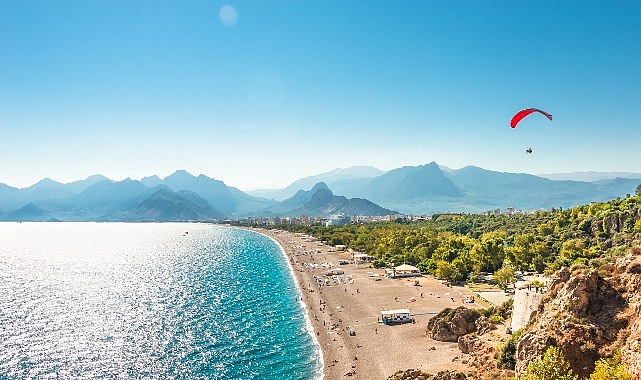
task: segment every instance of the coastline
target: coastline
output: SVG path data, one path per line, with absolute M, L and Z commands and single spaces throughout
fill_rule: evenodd
M 475 295 L 465 287 L 448 287 L 430 276 L 405 279 L 384 279 L 384 270 L 371 268 L 364 264 L 337 265 L 339 259 L 350 260 L 350 252 L 331 252 L 329 247 L 311 241 L 301 235 L 284 231 L 255 228 L 249 230 L 268 236 L 279 244 L 288 261 L 307 311 L 307 319 L 311 324 L 316 342 L 320 347 L 324 378 L 328 380 L 343 379 L 347 377 L 365 379 L 386 379 L 398 370 L 415 369 L 434 374 L 444 370 L 456 370 L 469 373 L 468 357 L 459 351 L 457 343 L 439 342 L 428 337 L 425 331 L 427 323 L 431 316 L 447 307 L 456 307 L 464 305 L 475 309 L 481 305 L 464 303 L 465 296 Z M 388 326 L 378 322 L 380 310 L 409 309 L 415 322 L 392 326 Z M 334 283 L 332 276 L 325 276 L 327 269 L 319 264 L 333 262 L 334 268 L 344 269 L 344 274 L 337 276 L 338 284 Z M 419 280 L 419 286 L 415 286 L 414 280 Z M 326 280 L 330 286 L 324 286 Z
M 292 278 L 300 296 L 299 303 L 305 314 L 305 325 L 313 341 L 314 346 L 317 351 L 317 356 L 318 362 L 316 368 L 314 380 L 325 380 L 324 364 L 325 362 L 322 348 L 316 334 L 309 312 L 310 310 L 303 298 L 303 289 L 297 275 L 290 257 L 282 243 L 273 236 L 265 231 L 259 231 L 248 229 L 251 231 L 260 233 L 268 237 L 278 245 L 282 254 L 286 260 Z

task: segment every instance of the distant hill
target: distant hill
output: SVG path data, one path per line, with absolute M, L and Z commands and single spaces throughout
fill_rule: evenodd
M 323 182 L 339 194 L 345 195 L 352 192 L 352 189 L 357 192 L 372 179 L 385 173 L 384 171 L 370 166 L 355 166 L 344 169 L 340 168 L 313 176 L 305 177 L 294 182 L 283 189 L 277 190 L 255 190 L 249 191 L 246 193 L 256 196 L 268 198 L 281 201 L 291 197 L 299 190 L 308 189 L 312 187 L 319 182 Z
M 0 183 L 0 220 L 75 221 L 98 220 L 104 221 L 175 220 L 207 220 L 229 218 L 308 215 L 321 216 L 342 213 L 349 215 L 386 215 L 390 213 L 427 214 L 438 212 L 462 212 L 477 213 L 511 207 L 525 211 L 542 209 L 563 208 L 609 200 L 635 193 L 641 179 L 616 177 L 590 181 L 554 180 L 529 174 L 497 172 L 471 166 L 458 169 L 449 169 L 432 162 L 425 165 L 403 167 L 386 172 L 370 167 L 356 167 L 335 170 L 295 181 L 280 194 L 292 193 L 279 201 L 245 193 L 222 182 L 204 175 L 194 176 L 182 169 L 163 179 L 157 176 L 146 177 L 139 181 L 130 179 L 116 182 L 98 174 L 83 180 L 65 184 L 46 178 L 31 187 L 19 189 Z M 332 182 L 319 181 L 310 183 L 314 178 L 326 178 Z M 308 187 L 296 188 L 308 183 Z
M 136 205 L 124 212 L 120 219 L 159 221 L 191 221 L 220 219 L 224 218 L 224 215 L 210 206 L 208 202 L 198 195 L 192 192 L 186 191 L 175 192 L 166 187 L 160 187 L 153 194 Z
M 585 172 L 556 173 L 544 174 L 539 174 L 538 176 L 554 180 L 569 180 L 590 182 L 602 180 L 606 180 L 619 178 L 636 179 L 641 179 L 641 173 L 627 172 L 604 172 L 589 171 Z
M 101 176 L 92 176 L 86 180 L 63 184 L 47 178 L 28 188 L 18 189 L 0 184 L 0 220 L 19 221 L 171 221 L 216 220 L 249 216 L 288 216 L 304 214 L 310 216 L 326 216 L 337 213 L 346 213 L 362 215 L 386 215 L 392 212 L 363 199 L 350 199 L 334 196 L 324 183 L 319 183 L 309 191 L 304 191 L 288 200 L 281 202 L 252 196 L 232 187 L 227 187 L 223 182 L 201 175 L 195 176 L 180 170 L 163 179 L 156 176 L 146 177 L 139 181 L 128 178 L 122 181 L 113 181 Z
M 327 217 L 337 214 L 353 215 L 384 216 L 398 213 L 398 212 L 384 208 L 366 199 L 354 198 L 349 199 L 343 196 L 337 196 L 328 188 L 326 184 L 321 182 L 317 184 L 309 191 L 300 191 L 290 199 L 283 201 L 280 205 L 284 208 L 293 207 L 299 204 L 301 205 L 281 214 L 285 216 L 303 216 Z
M 641 180 L 632 178 L 619 178 L 591 181 L 555 180 L 528 174 L 491 171 L 470 165 L 460 169 L 451 169 L 432 162 L 426 165 L 404 167 L 392 170 L 372 178 L 363 178 L 356 180 L 340 180 L 328 185 L 335 193 L 350 198 L 365 198 L 385 208 L 408 214 L 427 214 L 437 212 L 465 212 L 478 213 L 498 209 L 504 210 L 510 207 L 523 210 L 533 210 L 575 206 L 596 201 L 604 201 L 633 194 Z M 287 187 L 292 191 L 305 189 L 295 187 L 298 181 Z
M 59 220 L 65 221 L 155 221 L 198 220 L 209 220 L 226 218 L 228 214 L 211 205 L 204 197 L 221 203 L 226 210 L 234 209 L 238 203 L 229 190 L 222 182 L 204 177 L 194 177 L 185 172 L 179 172 L 165 181 L 179 190 L 174 190 L 162 182 L 150 188 L 140 181 L 129 179 L 121 181 L 113 181 L 100 176 L 93 176 L 84 181 L 65 184 L 46 179 L 29 188 L 23 189 L 16 189 L 6 186 L 0 186 L 0 198 L 11 198 L 11 202 L 6 202 L 0 210 L 0 220 L 33 221 Z M 22 206 L 11 207 L 24 201 Z M 189 189 L 200 191 L 202 195 L 196 192 Z
M 457 198 L 463 196 L 456 185 L 448 178 L 444 174 L 434 161 L 429 164 L 415 167 L 409 166 L 393 170 L 373 179 L 364 190 L 364 197 L 383 204 L 401 202 L 430 197 L 446 197 Z

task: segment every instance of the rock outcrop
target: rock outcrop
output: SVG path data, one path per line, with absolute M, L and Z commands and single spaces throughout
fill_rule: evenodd
M 637 380 L 641 379 L 641 296 L 638 291 L 641 287 L 641 257 L 629 256 L 618 260 L 616 264 L 602 267 L 598 270 L 577 269 L 572 272 L 567 268 L 558 272 L 558 278 L 552 282 L 545 299 L 533 314 L 531 324 L 521 337 L 518 343 L 516 353 L 516 374 L 522 374 L 530 361 L 542 355 L 549 346 L 559 347 L 573 371 L 582 378 L 588 377 L 594 371 L 596 359 L 612 357 L 616 352 L 621 352 L 622 359 L 633 379 Z
M 469 309 L 462 306 L 455 309 L 446 308 L 432 318 L 428 321 L 426 334 L 435 340 L 449 342 L 458 342 L 459 337 L 477 331 L 476 321 L 480 316 L 479 312 L 473 309 Z
M 482 343 L 477 335 L 473 333 L 474 334 L 469 334 L 459 337 L 458 342 L 458 347 L 460 351 L 464 354 L 468 354 L 474 351 L 480 347 Z

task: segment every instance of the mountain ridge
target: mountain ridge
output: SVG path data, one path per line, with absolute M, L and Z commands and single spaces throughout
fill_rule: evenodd
M 510 207 L 523 210 L 533 210 L 569 207 L 622 197 L 634 193 L 641 180 L 629 178 L 602 179 L 590 182 L 566 180 L 554 180 L 530 174 L 493 171 L 470 165 L 459 169 L 449 169 L 433 161 L 428 164 L 403 167 L 384 172 L 372 167 L 354 167 L 327 172 L 298 181 L 287 187 L 293 195 L 281 200 L 260 197 L 243 192 L 220 181 L 202 174 L 195 176 L 182 169 L 162 179 L 154 175 L 137 180 L 129 179 L 114 181 L 98 174 L 79 181 L 65 184 L 46 178 L 27 188 L 19 189 L 0 183 L 0 220 L 116 220 L 120 217 L 132 220 L 149 218 L 147 214 L 170 216 L 159 211 L 155 214 L 138 206 L 161 188 L 167 188 L 162 194 L 163 202 L 147 203 L 156 205 L 163 204 L 185 218 L 189 214 L 202 220 L 211 219 L 302 215 L 307 212 L 307 216 L 327 216 L 327 212 L 370 213 L 378 214 L 381 209 L 403 214 L 426 214 L 442 212 L 465 212 L 478 213 Z M 329 189 L 323 208 L 312 204 L 303 207 L 317 191 Z M 325 176 L 334 181 L 331 185 L 321 180 L 298 190 L 294 185 Z M 169 220 L 175 220 L 175 214 Z

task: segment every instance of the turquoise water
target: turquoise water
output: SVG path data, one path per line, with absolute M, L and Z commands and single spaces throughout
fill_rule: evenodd
M 322 360 L 286 259 L 275 242 L 267 237 L 250 231 L 198 224 L 50 223 L 0 223 L 0 372 L 0 378 L 17 379 L 32 378 L 285 379 L 312 379 L 322 377 Z

